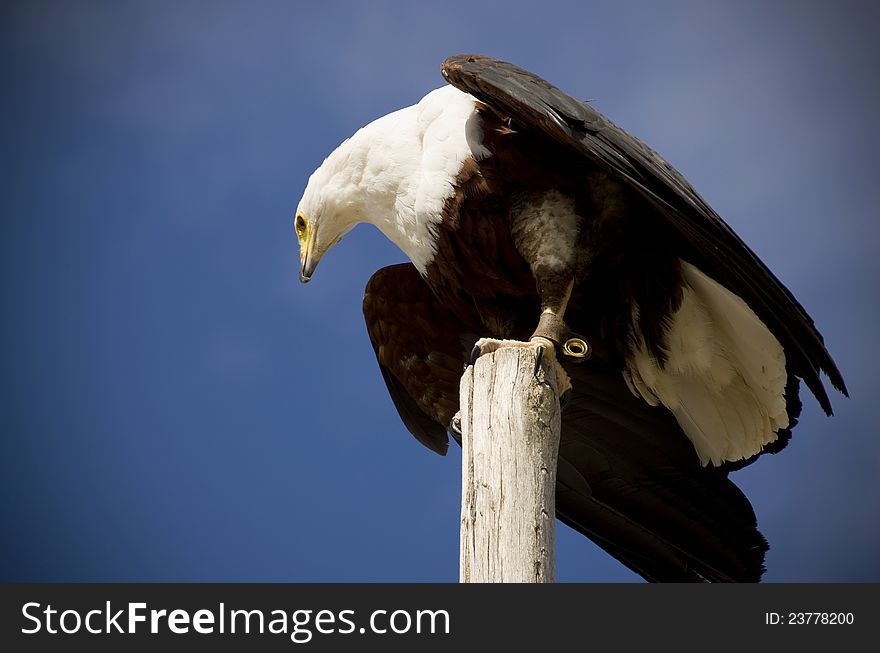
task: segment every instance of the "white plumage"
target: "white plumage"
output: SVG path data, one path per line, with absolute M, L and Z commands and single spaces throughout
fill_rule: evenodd
M 668 355 L 666 364 L 661 367 L 649 351 L 641 335 L 636 334 L 635 353 L 628 361 L 624 376 L 632 392 L 653 405 L 662 404 L 672 412 L 685 433 L 693 443 L 703 465 L 743 459 L 758 453 L 765 445 L 777 439 L 777 430 L 787 427 L 789 422 L 785 401 L 786 371 L 784 351 L 779 342 L 743 300 L 704 274 L 694 266 L 682 261 L 681 265 L 684 288 L 681 306 L 673 316 L 664 337 L 664 348 Z
M 406 254 L 423 275 L 436 254 L 436 229 L 442 218 L 443 205 L 454 194 L 456 177 L 467 157 L 484 158 L 490 154 L 481 144 L 482 132 L 474 113 L 475 98 L 449 85 L 429 93 L 417 104 L 381 117 L 362 128 L 332 152 L 310 178 L 297 210 L 317 225 L 315 257 L 319 257 L 357 223 L 368 222 L 377 227 Z

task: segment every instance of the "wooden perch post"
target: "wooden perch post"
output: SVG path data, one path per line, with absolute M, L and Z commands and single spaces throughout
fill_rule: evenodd
M 460 582 L 514 582 L 543 583 L 555 581 L 555 489 L 560 430 L 560 412 L 554 367 L 545 360 L 535 376 L 535 348 L 507 347 L 482 356 L 463 375 L 460 386 L 461 427 L 463 444 L 460 549 Z

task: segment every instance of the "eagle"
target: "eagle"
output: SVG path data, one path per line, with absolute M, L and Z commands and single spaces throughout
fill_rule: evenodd
M 311 175 L 295 212 L 294 227 L 300 250 L 300 280 L 308 283 L 322 257 L 357 223 L 371 223 L 403 251 L 411 262 L 379 269 L 367 283 L 362 311 L 382 376 L 405 427 L 426 447 L 445 455 L 450 434 L 460 441 L 457 419 L 461 371 L 479 355 L 502 345 L 534 347 L 536 360 L 549 355 L 560 372 L 563 409 L 556 495 L 557 517 L 650 582 L 759 582 L 768 548 L 749 501 L 727 475 L 766 454 L 783 450 L 800 415 L 799 383 L 803 382 L 829 416 L 833 411 L 820 374 L 845 396 L 847 387 L 812 319 L 792 294 L 669 162 L 586 103 L 576 100 L 538 76 L 509 63 L 482 55 L 458 55 L 446 59 L 440 70 L 447 83 L 412 105 L 370 122 L 336 148 Z

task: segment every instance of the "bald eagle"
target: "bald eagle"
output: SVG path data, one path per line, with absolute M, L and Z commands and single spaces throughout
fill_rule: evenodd
M 406 427 L 422 444 L 443 455 L 455 423 L 462 366 L 499 339 L 522 341 L 539 355 L 551 355 L 569 377 L 559 454 L 556 516 L 650 581 L 759 581 L 767 546 L 748 501 L 727 474 L 785 446 L 800 413 L 799 380 L 803 381 L 829 416 L 832 407 L 819 375 L 823 372 L 844 395 L 845 384 L 810 317 L 788 290 L 668 162 L 591 107 L 515 65 L 484 56 L 462 55 L 448 58 L 440 68 L 447 85 L 429 93 L 419 102 L 369 123 L 332 152 L 310 178 L 295 215 L 303 282 L 308 282 L 322 256 L 359 222 L 375 224 L 412 262 L 380 269 L 368 282 L 362 311 L 388 391 Z

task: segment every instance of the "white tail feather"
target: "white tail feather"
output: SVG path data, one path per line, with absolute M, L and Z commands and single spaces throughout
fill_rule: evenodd
M 757 454 L 765 445 L 777 439 L 777 431 L 789 424 L 784 395 L 787 378 L 784 350 L 774 336 L 742 299 L 705 275 L 694 266 L 682 261 L 683 299 L 664 336 L 663 346 L 667 354 L 666 364 L 661 367 L 637 332 L 635 351 L 628 361 L 624 377 L 631 391 L 653 405 L 659 402 L 669 408 L 693 444 L 703 465 L 739 460 Z

